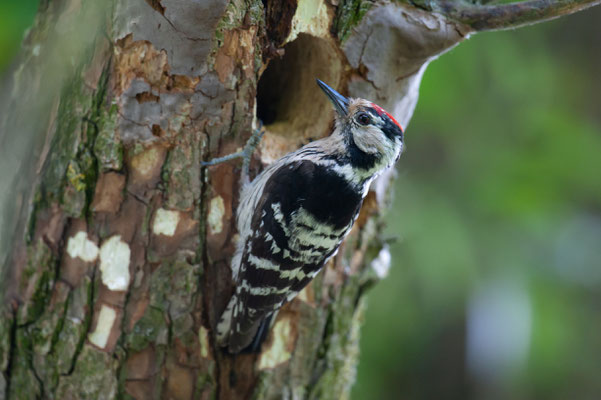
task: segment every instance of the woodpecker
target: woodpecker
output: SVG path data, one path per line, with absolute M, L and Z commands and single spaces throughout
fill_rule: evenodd
M 231 265 L 233 280 L 236 284 L 235 291 L 220 319 L 217 328 L 217 343 L 232 353 L 259 350 L 261 337 L 265 337 L 272 316 L 280 307 L 294 298 L 316 275 L 328 260 L 334 256 L 357 218 L 363 201 L 373 180 L 398 160 L 403 149 L 403 128 L 385 109 L 365 99 L 345 97 L 318 79 L 318 84 L 332 102 L 336 113 L 334 129 L 330 136 L 310 143 L 274 162 L 243 188 L 237 212 L 238 243 Z

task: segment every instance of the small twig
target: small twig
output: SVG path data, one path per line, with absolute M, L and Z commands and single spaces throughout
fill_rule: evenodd
M 244 185 L 249 182 L 249 171 L 250 161 L 254 152 L 265 132 L 263 128 L 262 124 L 259 120 L 259 127 L 254 131 L 241 151 L 207 161 L 201 161 L 201 166 L 206 167 L 215 165 L 238 158 L 242 158 L 243 160 L 241 179 L 241 183 Z
M 452 19 L 467 25 L 478 31 L 499 30 L 509 29 L 541 22 L 580 11 L 596 5 L 601 4 L 601 0 L 530 0 L 507 4 L 485 5 L 478 5 L 462 1 L 445 0 L 417 3 L 425 6 L 431 10 L 442 14 Z

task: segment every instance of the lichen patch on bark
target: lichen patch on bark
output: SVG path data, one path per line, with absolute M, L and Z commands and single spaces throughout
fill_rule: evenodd
M 307 33 L 318 37 L 329 38 L 330 34 L 330 26 L 333 12 L 328 6 L 324 0 L 298 0 L 298 4 L 291 25 L 291 31 L 286 42 L 290 42 L 297 38 L 299 33 Z
M 388 274 L 390 268 L 391 262 L 391 256 L 390 252 L 389 247 L 385 245 L 379 252 L 377 257 L 372 261 L 370 265 L 376 274 L 378 279 L 384 279 Z
M 247 29 L 236 29 L 224 32 L 223 44 L 218 51 L 215 57 L 215 70 L 221 82 L 226 83 L 230 86 L 231 84 L 230 80 L 236 78 L 233 74 L 234 68 L 238 67 L 242 70 L 246 78 L 254 76 L 254 69 L 255 46 L 257 27 L 253 25 Z
M 152 227 L 152 230 L 155 235 L 173 236 L 177 228 L 180 218 L 180 214 L 178 211 L 168 210 L 159 207 L 156 211 Z
M 286 362 L 291 358 L 296 338 L 296 331 L 292 324 L 295 324 L 289 314 L 286 314 L 279 317 L 272 328 L 270 335 L 271 339 L 266 343 L 268 347 L 262 350 L 258 363 L 259 370 L 262 370 L 274 368 Z
M 200 348 L 200 356 L 204 358 L 212 358 L 210 351 L 209 336 L 209 331 L 203 326 L 201 326 L 198 333 L 198 337 Z
M 158 143 L 147 147 L 129 149 L 127 158 L 127 162 L 130 167 L 130 179 L 127 189 L 141 198 L 147 198 L 150 194 L 148 191 L 155 188 L 161 177 L 161 170 L 167 154 L 167 148 L 163 145 Z
M 223 218 L 225 213 L 223 197 L 217 196 L 212 198 L 209 204 L 208 220 L 209 228 L 212 234 L 217 234 L 222 232 L 223 226 Z
M 95 329 L 88 335 L 88 339 L 91 343 L 103 350 L 106 346 L 114 324 L 116 319 L 117 314 L 114 308 L 103 304 L 97 317 Z
M 99 250 L 96 244 L 92 241 L 88 239 L 87 232 L 83 231 L 79 231 L 78 233 L 68 239 L 67 246 L 67 252 L 71 258 L 80 258 L 84 261 L 89 262 L 95 261 L 98 255 Z
M 114 235 L 104 242 L 100 249 L 100 264 L 101 278 L 103 283 L 109 290 L 116 291 L 124 291 L 128 288 L 130 280 L 130 273 L 129 269 L 131 252 L 129 245 L 121 240 L 121 235 Z

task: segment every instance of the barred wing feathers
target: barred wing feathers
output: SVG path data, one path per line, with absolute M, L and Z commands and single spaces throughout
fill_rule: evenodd
M 357 188 L 331 169 L 309 160 L 291 161 L 279 164 L 276 170 L 266 176 L 260 175 L 245 192 L 246 196 L 240 203 L 252 204 L 252 216 L 238 215 L 239 222 L 250 221 L 250 226 L 238 226 L 241 233 L 238 254 L 232 264 L 237 283 L 236 291 L 229 303 L 218 326 L 218 340 L 233 353 L 239 352 L 251 343 L 262 321 L 285 303 L 293 299 L 319 271 L 327 260 L 335 254 L 340 244 L 352 226 L 362 203 L 362 188 Z

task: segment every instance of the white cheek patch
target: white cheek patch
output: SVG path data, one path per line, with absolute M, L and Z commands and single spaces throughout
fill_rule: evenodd
M 385 166 L 386 165 L 395 158 L 396 146 L 386 136 L 383 131 L 375 126 L 371 125 L 370 126 L 357 128 L 353 131 L 353 138 L 357 147 L 364 152 L 370 154 L 379 154 L 383 156 L 382 160 Z M 382 168 L 378 165 L 378 169 Z

